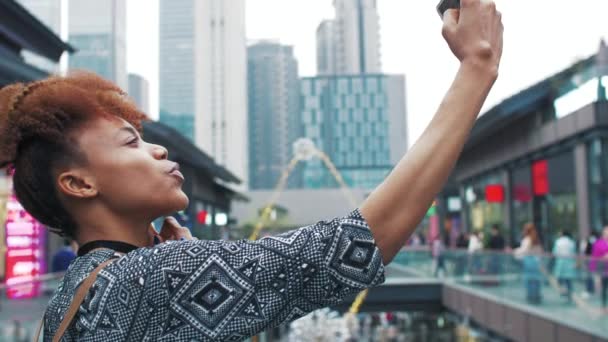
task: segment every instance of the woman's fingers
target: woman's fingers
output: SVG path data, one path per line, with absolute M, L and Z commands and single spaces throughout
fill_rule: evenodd
M 174 217 L 169 216 L 164 219 L 163 225 L 160 232 L 160 236 L 165 240 L 192 240 L 193 238 L 191 234 L 189 229 L 181 226 Z

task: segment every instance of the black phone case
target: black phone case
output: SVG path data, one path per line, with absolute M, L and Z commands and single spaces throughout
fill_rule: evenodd
M 459 9 L 460 7 L 460 0 L 441 0 L 437 6 L 437 11 L 440 17 L 443 18 L 443 15 L 446 10 L 451 9 Z

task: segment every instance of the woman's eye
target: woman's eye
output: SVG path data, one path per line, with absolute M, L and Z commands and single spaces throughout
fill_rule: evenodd
M 134 138 L 127 143 L 129 145 L 137 145 L 137 144 L 139 140 L 136 136 L 135 138 Z

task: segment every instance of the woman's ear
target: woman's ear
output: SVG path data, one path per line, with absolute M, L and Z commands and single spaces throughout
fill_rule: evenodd
M 71 170 L 60 173 L 58 177 L 58 190 L 64 195 L 68 197 L 73 197 L 85 199 L 97 196 L 98 191 L 93 178 L 88 176 L 82 172 L 77 170 Z

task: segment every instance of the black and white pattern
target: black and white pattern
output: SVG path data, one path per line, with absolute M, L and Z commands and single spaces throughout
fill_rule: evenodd
M 349 295 L 384 282 L 384 269 L 381 256 L 366 222 L 357 210 L 346 217 L 316 224 L 273 237 L 267 237 L 257 241 L 174 241 L 136 250 L 122 257 L 102 270 L 62 341 L 240 341 L 269 327 L 296 319 L 316 309 L 339 302 Z M 78 286 L 96 266 L 113 256 L 113 250 L 99 250 L 78 258 L 71 264 L 61 286 L 51 300 L 45 315 L 45 342 L 51 340 Z

